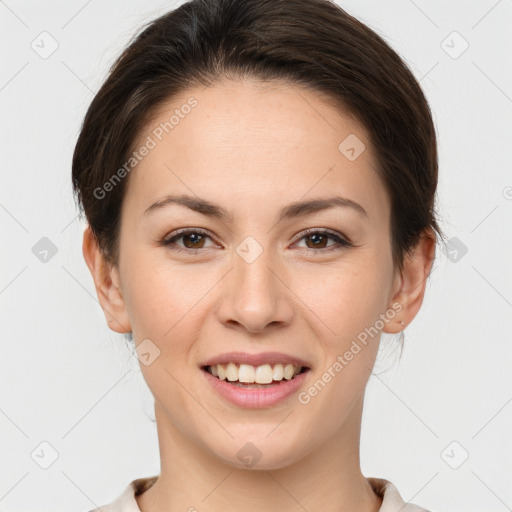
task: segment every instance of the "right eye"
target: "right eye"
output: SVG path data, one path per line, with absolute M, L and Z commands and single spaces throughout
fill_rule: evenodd
M 204 245 L 207 239 L 211 239 L 210 235 L 205 231 L 200 229 L 192 229 L 188 228 L 177 231 L 179 232 L 170 235 L 173 236 L 167 236 L 161 241 L 161 245 L 173 250 L 184 252 L 197 252 L 194 250 L 208 248 Z M 177 240 L 183 239 L 183 245 L 176 244 Z M 185 247 L 183 249 L 179 247 Z

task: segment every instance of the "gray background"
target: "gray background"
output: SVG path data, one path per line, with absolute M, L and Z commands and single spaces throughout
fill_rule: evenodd
M 159 455 L 151 399 L 139 369 L 122 336 L 108 330 L 81 252 L 83 224 L 78 220 L 71 193 L 70 166 L 72 152 L 84 113 L 114 59 L 140 26 L 178 4 L 160 1 L 10 1 L 0 2 L 1 65 L 0 86 L 1 123 L 0 254 L 0 315 L 2 329 L 0 367 L 0 510 L 85 511 L 114 500 L 132 479 L 159 473 Z M 512 506 L 511 430 L 512 408 L 511 370 L 512 282 L 510 217 L 512 210 L 511 140 L 512 84 L 511 61 L 511 1 L 349 1 L 338 3 L 382 35 L 408 63 L 421 83 L 433 110 L 439 136 L 440 163 L 439 212 L 449 241 L 447 253 L 439 252 L 421 312 L 406 330 L 406 346 L 401 362 L 387 339 L 368 387 L 362 434 L 363 474 L 391 479 L 405 498 L 430 509 L 451 511 L 510 510 Z

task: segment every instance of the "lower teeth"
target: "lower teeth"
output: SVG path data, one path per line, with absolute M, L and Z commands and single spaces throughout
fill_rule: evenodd
M 229 383 L 239 387 L 250 388 L 265 388 L 275 384 L 282 381 L 273 381 L 272 383 L 264 384 L 251 383 L 249 384 L 241 383 L 238 381 L 233 381 L 235 382 L 226 381 L 229 382 Z

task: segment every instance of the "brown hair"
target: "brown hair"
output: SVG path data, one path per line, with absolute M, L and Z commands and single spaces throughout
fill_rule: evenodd
M 427 101 L 416 79 L 398 54 L 376 33 L 329 0 L 191 0 L 151 22 L 134 39 L 112 66 L 108 77 L 89 107 L 73 154 L 72 179 L 75 198 L 85 215 L 102 252 L 109 263 L 117 267 L 119 254 L 120 211 L 128 177 L 119 181 L 103 198 L 96 192 L 110 180 L 129 158 L 138 135 L 162 104 L 190 87 L 212 85 L 224 78 L 238 79 L 255 78 L 263 81 L 280 80 L 310 88 L 327 97 L 366 128 L 379 165 L 378 169 L 391 199 L 391 242 L 394 266 L 402 269 L 404 254 L 414 248 L 425 229 L 430 228 L 443 238 L 436 219 L 434 203 L 438 176 L 436 133 Z

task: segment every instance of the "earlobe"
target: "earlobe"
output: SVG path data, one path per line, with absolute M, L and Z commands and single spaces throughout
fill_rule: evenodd
M 126 333 L 132 331 L 121 289 L 118 269 L 108 264 L 100 250 L 90 227 L 89 225 L 84 231 L 82 250 L 85 261 L 92 275 L 100 305 L 105 315 L 109 327 L 116 332 L 121 333 Z
M 409 325 L 417 314 L 423 302 L 427 282 L 435 256 L 436 237 L 434 232 L 429 227 L 420 237 L 416 246 L 411 250 L 410 254 L 405 254 L 403 269 L 398 277 L 399 281 L 398 289 L 392 299 L 392 303 L 399 302 L 402 307 L 401 311 L 396 315 L 394 321 L 388 323 L 384 331 L 390 333 L 397 333 L 401 331 L 408 325 Z

